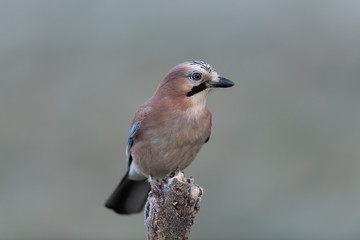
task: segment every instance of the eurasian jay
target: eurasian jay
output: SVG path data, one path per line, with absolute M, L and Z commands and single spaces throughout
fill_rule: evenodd
M 147 178 L 161 178 L 171 171 L 177 169 L 183 170 L 193 161 L 203 144 L 209 140 L 211 131 L 211 113 L 206 105 L 208 93 L 214 88 L 225 88 L 233 86 L 233 82 L 218 75 L 209 64 L 202 61 L 187 61 L 172 68 L 160 83 L 153 96 L 144 103 L 137 111 L 134 117 L 128 139 L 126 151 L 128 170 L 115 190 L 106 202 L 106 207 L 120 214 L 130 214 L 142 211 L 151 187 Z

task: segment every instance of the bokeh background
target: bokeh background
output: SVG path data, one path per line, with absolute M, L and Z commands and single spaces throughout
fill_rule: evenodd
M 191 235 L 192 239 L 246 239 L 259 240 L 320 239 L 335 240 L 360 239 L 360 1 L 229 0 L 223 1 L 69 1 L 26 1 L 0 1 L 0 240 L 84 239 L 88 240 L 145 239 L 146 232 L 142 215 L 120 216 L 104 208 L 103 204 L 126 170 L 125 153 L 126 139 L 134 112 L 153 93 L 161 79 L 172 66 L 187 60 L 203 60 L 211 64 L 219 73 L 235 82 L 236 87 L 212 92 L 208 105 L 213 114 L 213 128 L 211 140 L 205 145 L 195 161 L 185 172 L 187 176 L 192 175 L 205 191 L 201 208 Z

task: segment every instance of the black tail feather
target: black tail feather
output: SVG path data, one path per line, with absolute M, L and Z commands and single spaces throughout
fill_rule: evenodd
M 128 179 L 128 173 L 127 173 L 116 188 L 112 195 L 108 199 L 105 204 L 106 207 L 113 210 L 119 214 L 126 214 L 137 213 L 142 211 L 146 202 L 148 194 L 150 190 L 150 184 L 146 180 L 140 181 L 136 181 Z

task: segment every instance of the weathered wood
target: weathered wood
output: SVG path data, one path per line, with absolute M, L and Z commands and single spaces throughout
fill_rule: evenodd
M 169 240 L 188 239 L 195 217 L 200 208 L 200 203 L 203 193 L 203 189 L 198 185 L 193 183 L 193 177 L 185 178 L 184 173 L 178 170 L 170 173 L 162 180 L 151 180 L 151 188 L 145 208 L 145 224 L 147 227 L 147 236 L 148 240 Z

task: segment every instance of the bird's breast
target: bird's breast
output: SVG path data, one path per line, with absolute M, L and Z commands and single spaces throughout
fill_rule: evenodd
M 192 162 L 210 134 L 211 128 L 211 115 L 207 108 L 202 109 L 188 109 L 185 111 L 181 111 L 168 113 L 166 118 L 162 121 L 159 121 L 159 126 L 146 129 L 143 134 L 143 141 L 146 143 L 140 148 L 136 148 L 136 154 L 134 151 L 134 160 L 142 172 L 155 177 L 160 177 L 177 168 L 184 169 Z

